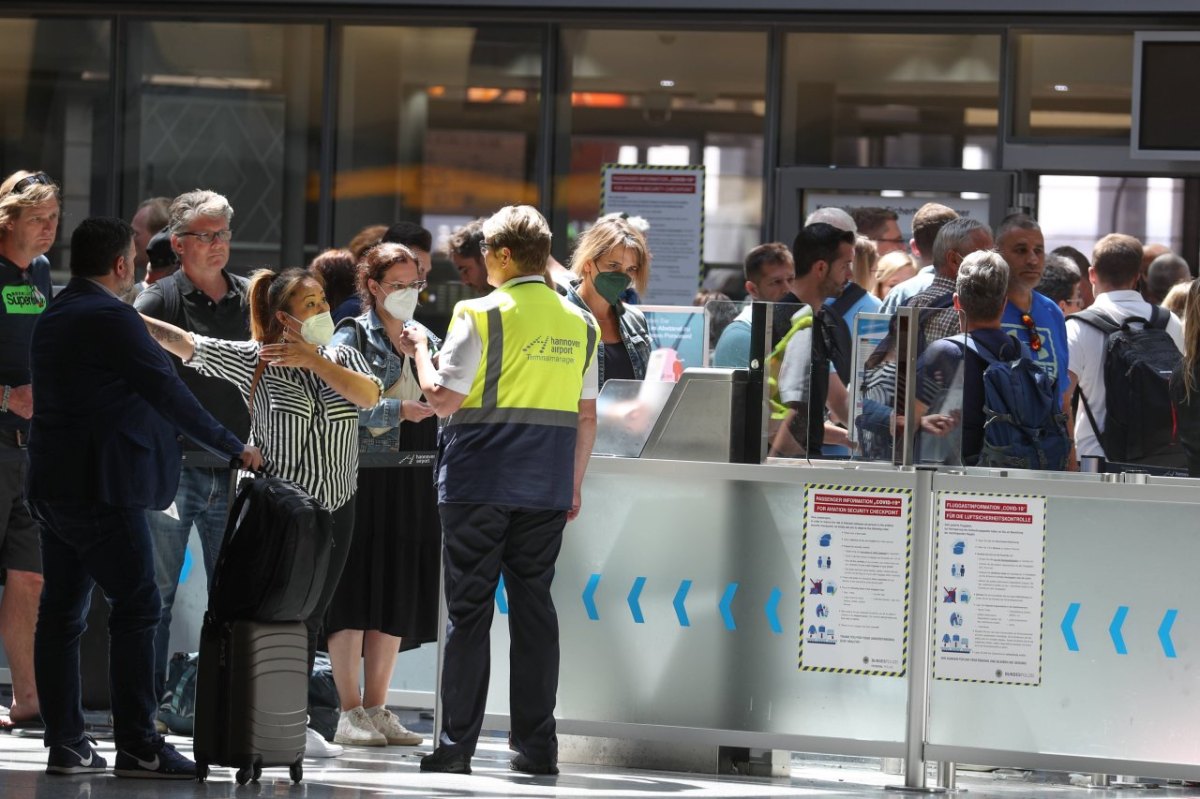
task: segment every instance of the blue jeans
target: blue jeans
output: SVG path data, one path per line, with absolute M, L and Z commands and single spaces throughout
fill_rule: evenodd
M 161 599 L 161 616 L 155 640 L 155 689 L 157 697 L 162 698 L 170 656 L 169 649 L 173 607 L 191 530 L 194 523 L 199 533 L 207 581 L 210 588 L 226 525 L 230 473 L 228 469 L 186 467 L 181 470 L 179 486 L 174 503 L 178 518 L 173 518 L 163 511 L 145 511 L 153 544 L 155 579 Z
M 71 744 L 82 739 L 85 732 L 81 698 L 79 646 L 94 584 L 99 584 L 110 604 L 109 637 L 110 690 L 116 743 L 119 748 L 141 747 L 158 739 L 153 722 L 157 704 L 153 683 L 155 630 L 159 619 L 160 599 L 154 580 L 153 549 L 143 510 L 104 505 L 37 501 L 30 503 L 33 515 L 40 523 L 44 582 L 35 637 L 35 672 L 47 746 Z

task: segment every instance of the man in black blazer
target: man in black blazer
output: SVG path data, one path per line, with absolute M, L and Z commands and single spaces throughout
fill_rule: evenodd
M 160 611 L 151 540 L 143 510 L 166 508 L 175 496 L 181 466 L 180 431 L 230 461 L 239 460 L 249 468 L 261 467 L 261 454 L 221 426 L 185 388 L 161 347 L 150 336 L 138 313 L 119 299 L 135 281 L 133 229 L 120 219 L 88 218 L 73 233 L 71 243 L 71 281 L 37 323 L 32 342 L 34 411 L 30 437 L 28 495 L 31 511 L 41 526 L 44 578 L 35 643 L 35 670 L 45 724 L 49 774 L 102 772 L 106 765 L 84 734 L 79 669 L 79 641 L 94 582 L 100 585 L 112 607 L 109 623 L 112 700 L 117 754 L 114 772 L 119 776 L 194 779 L 196 766 L 169 746 L 154 729 L 154 637 Z

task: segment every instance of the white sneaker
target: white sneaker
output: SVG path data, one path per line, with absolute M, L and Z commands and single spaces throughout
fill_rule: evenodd
M 423 743 L 423 736 L 409 730 L 401 724 L 396 716 L 384 705 L 368 709 L 367 714 L 375 729 L 384 736 L 388 745 L 415 746 Z
M 378 730 L 362 706 L 358 706 L 349 711 L 345 711 L 340 714 L 337 730 L 334 739 L 335 743 L 356 746 L 385 746 L 388 742 L 387 738 Z
M 311 758 L 335 758 L 341 756 L 344 751 L 343 747 L 327 742 L 322 735 L 309 726 L 306 730 L 306 743 L 305 756 Z

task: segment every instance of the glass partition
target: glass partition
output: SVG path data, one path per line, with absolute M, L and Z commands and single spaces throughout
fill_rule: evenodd
M 593 450 L 593 454 L 635 458 L 639 457 L 676 383 L 652 380 L 641 381 L 618 379 L 605 381 L 597 401 L 597 435 Z
M 318 193 L 309 180 L 318 172 L 324 65 L 323 26 L 180 21 L 176 22 L 132 22 L 129 27 L 123 214 L 129 218 L 142 200 L 154 196 L 172 197 L 199 187 L 225 194 L 234 210 L 230 265 L 234 269 L 304 265 L 316 251 Z
M 1127 143 L 1130 133 L 1133 60 L 1133 32 L 1083 35 L 1043 32 L 1020 32 L 1011 36 L 1015 57 L 1013 135 L 1020 138 L 1047 139 L 1104 139 Z
M 896 456 L 894 444 L 894 414 L 897 380 L 896 331 L 895 317 L 891 315 L 861 313 L 856 317 L 852 338 L 854 370 L 850 387 L 850 422 L 847 426 L 851 447 L 851 458 L 855 460 L 893 462 Z
M 348 25 L 342 29 L 333 208 L 335 246 L 345 246 L 365 227 L 403 221 L 417 222 L 432 232 L 435 256 L 421 319 L 438 333 L 445 330 L 455 303 L 477 295 L 461 282 L 453 264 L 441 257 L 447 239 L 457 227 L 509 204 L 540 204 L 534 169 L 543 143 L 538 139 L 543 36 L 537 27 L 490 24 L 479 27 L 419 27 Z
M 996 161 L 1000 74 L 1000 36 L 993 34 L 931 34 L 815 31 L 792 33 L 786 36 L 780 152 L 780 164 L 842 165 L 851 166 L 992 168 Z
M 69 233 L 85 217 L 104 210 L 111 187 L 107 168 L 112 156 L 112 128 L 110 86 L 111 22 L 100 19 L 0 19 L 0 101 L 5 111 L 0 117 L 0 177 L 21 169 L 46 171 L 63 189 L 63 205 L 58 244 L 48 253 L 58 282 L 65 282 L 69 251 Z
M 558 188 L 555 199 L 555 256 L 564 261 L 577 235 L 599 215 L 601 207 L 601 169 L 608 163 L 666 166 L 703 165 L 705 169 L 703 263 L 739 265 L 746 251 L 761 242 L 763 151 L 767 63 L 767 33 L 761 32 L 589 29 L 563 29 L 564 62 L 569 70 L 565 92 L 559 103 L 559 130 L 567 137 L 569 150 L 558 152 Z

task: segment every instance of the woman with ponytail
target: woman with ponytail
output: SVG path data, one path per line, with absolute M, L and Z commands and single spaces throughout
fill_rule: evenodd
M 298 484 L 332 513 L 333 546 L 331 560 L 319 604 L 307 621 L 309 643 L 308 664 L 311 673 L 321 623 L 342 572 L 353 529 L 355 492 L 358 467 L 358 410 L 377 406 L 383 387 L 359 352 L 347 346 L 329 346 L 334 328 L 320 277 L 295 267 L 278 273 L 262 269 L 252 276 L 249 289 L 251 341 L 231 341 L 194 334 L 158 320 L 142 316 L 151 334 L 164 348 L 204 375 L 221 378 L 235 384 L 251 409 L 251 441 L 262 450 L 266 473 Z M 341 749 L 328 744 L 310 728 L 307 753 L 309 757 L 336 756 Z
M 1200 477 L 1200 279 L 1192 281 L 1188 287 L 1186 302 L 1182 317 L 1184 332 L 1184 352 L 1183 359 L 1171 378 L 1171 397 L 1175 412 L 1177 428 L 1186 455 L 1189 477 Z

